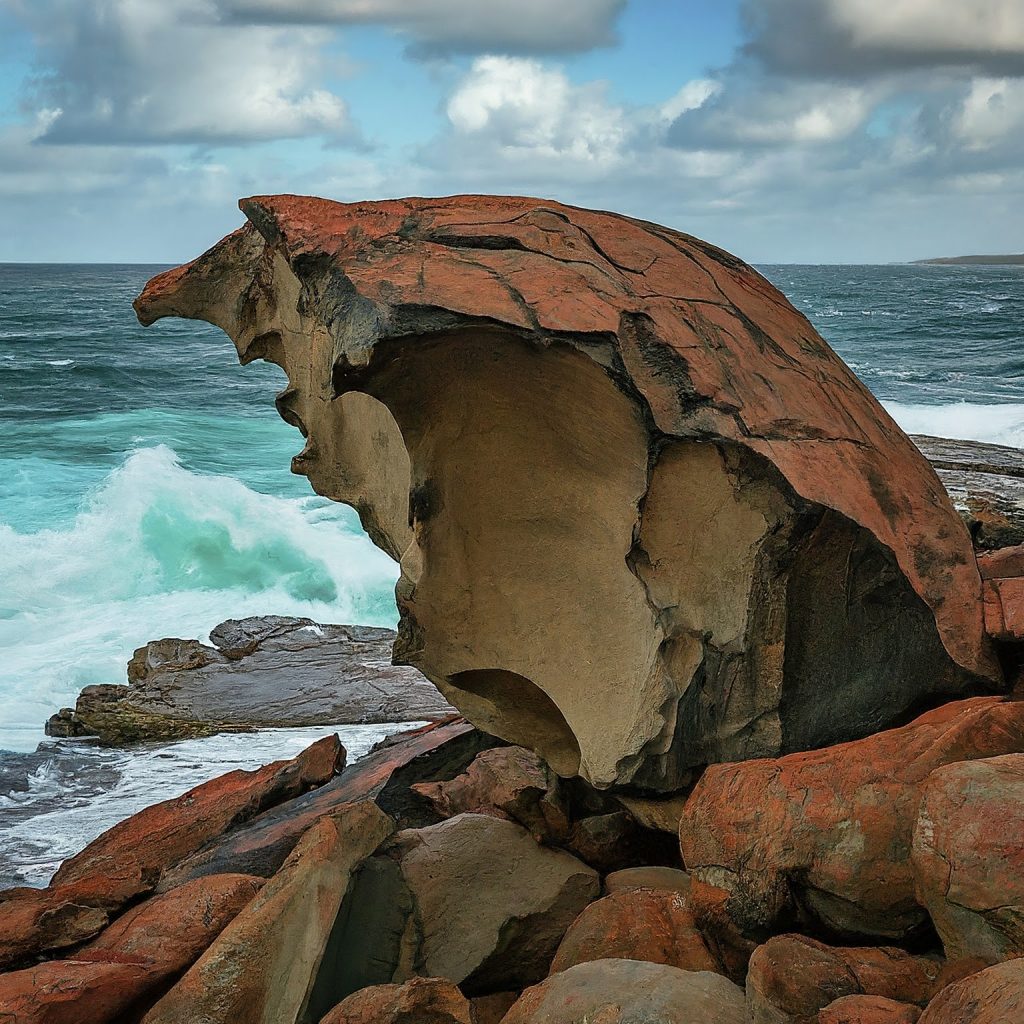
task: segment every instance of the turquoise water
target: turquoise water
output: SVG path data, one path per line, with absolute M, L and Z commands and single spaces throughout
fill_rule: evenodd
M 0 266 L 0 737 L 0 749 L 34 750 L 46 718 L 88 683 L 124 681 L 124 666 L 134 647 L 161 636 L 200 637 L 224 618 L 263 613 L 304 614 L 320 620 L 393 624 L 395 566 L 363 536 L 352 511 L 311 495 L 305 480 L 288 473 L 289 458 L 302 447 L 300 435 L 278 419 L 271 400 L 283 381 L 277 368 L 260 364 L 240 369 L 229 341 L 217 330 L 197 322 L 167 321 L 145 330 L 135 321 L 130 302 L 157 266 Z M 1024 445 L 1024 268 L 832 267 L 764 267 L 909 430 Z

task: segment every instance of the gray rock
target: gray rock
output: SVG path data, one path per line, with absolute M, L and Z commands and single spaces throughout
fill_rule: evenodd
M 104 743 L 117 744 L 210 735 L 217 732 L 327 724 L 383 723 L 438 719 L 454 712 L 436 689 L 417 669 L 390 664 L 394 631 L 375 627 L 321 624 L 302 618 L 271 616 L 226 621 L 211 631 L 212 648 L 197 641 L 170 638 L 154 641 L 137 650 L 128 665 L 128 686 L 101 685 L 83 689 L 73 715 L 54 716 L 48 726 L 62 735 L 97 735 Z

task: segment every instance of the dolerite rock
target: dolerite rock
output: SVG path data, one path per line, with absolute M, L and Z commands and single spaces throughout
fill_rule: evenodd
M 606 959 L 582 964 L 554 975 L 524 993 L 504 1018 L 502 1024 L 667 1024 L 746 1024 L 745 1007 L 742 989 L 715 973 L 686 971 L 666 965 L 620 959 Z
M 351 805 L 319 821 L 304 836 L 278 873 L 227 927 L 186 974 L 143 1019 L 145 1024 L 281 1024 L 307 1018 L 318 1021 L 322 1014 L 314 1009 L 313 982 L 354 869 L 393 831 L 394 823 L 370 801 Z
M 1013 1024 L 1024 1019 L 1024 959 L 1018 958 L 987 968 L 943 989 L 928 1006 L 919 1019 L 919 1024 Z
M 643 828 L 629 812 L 617 811 L 612 813 L 588 816 L 574 823 L 564 846 L 586 863 L 603 873 L 611 872 L 634 866 L 656 865 L 673 866 L 679 863 L 678 843 L 676 836 Z
M 912 955 L 898 948 L 832 947 L 804 936 L 782 935 L 771 939 L 756 950 L 751 958 L 746 983 L 747 1010 L 751 1024 L 817 1024 L 822 1009 L 839 998 L 850 995 L 880 996 L 901 1002 L 924 1006 L 937 990 L 943 964 L 936 958 Z
M 1024 956 L 1024 753 L 948 765 L 933 772 L 923 785 L 923 797 L 913 841 L 913 861 L 918 899 L 926 906 L 937 929 L 949 958 L 974 957 L 991 964 L 1010 958 Z
M 769 760 L 710 766 L 691 794 L 679 828 L 683 860 L 692 877 L 728 893 L 728 910 L 740 930 L 752 938 L 766 938 L 784 912 L 816 921 L 839 933 L 899 939 L 927 921 L 915 895 L 910 853 L 923 782 L 934 769 L 953 762 L 978 759 L 1024 750 L 1024 703 L 978 698 L 942 706 L 904 727 L 836 747 Z
M 180 797 L 152 805 L 108 830 L 76 855 L 65 860 L 46 889 L 14 889 L 0 894 L 0 968 L 76 945 L 94 936 L 106 925 L 110 915 L 157 886 L 164 872 L 209 840 L 253 818 L 261 812 L 326 783 L 344 763 L 344 749 L 335 735 L 317 742 L 292 760 L 275 762 L 255 771 L 234 771 L 196 787 Z
M 165 740 L 266 727 L 299 727 L 307 725 L 397 722 L 440 718 L 454 713 L 433 685 L 415 669 L 390 664 L 395 632 L 375 627 L 322 624 L 303 618 L 269 616 L 225 621 L 210 632 L 212 647 L 194 640 L 166 639 L 154 641 L 137 650 L 128 665 L 128 686 L 98 685 L 83 689 L 70 722 L 62 712 L 50 721 L 51 734 L 95 735 L 108 745 L 159 739 Z
M 402 985 L 382 985 L 365 988 L 349 996 L 323 1017 L 321 1024 L 473 1024 L 469 1002 L 452 982 L 439 978 L 415 978 Z
M 580 963 L 611 958 L 618 958 L 671 965 L 685 970 L 724 973 L 723 966 L 709 951 L 687 907 L 685 896 L 676 892 L 640 889 L 615 893 L 601 899 L 587 907 L 571 925 L 562 940 L 551 966 L 551 973 L 563 971 Z
M 688 896 L 691 886 L 690 876 L 684 871 L 678 869 L 658 866 L 628 868 L 610 873 L 604 879 L 604 891 L 609 894 L 637 889 L 666 890 Z
M 398 661 L 416 666 L 473 722 L 494 735 L 534 749 L 562 776 L 580 775 L 595 786 L 675 792 L 708 762 L 770 756 L 863 736 L 898 721 L 922 702 L 1003 682 L 982 623 L 980 581 L 968 532 L 925 458 L 808 323 L 763 277 L 719 248 L 657 225 L 532 199 L 471 196 L 349 204 L 279 195 L 241 201 L 248 223 L 195 261 L 153 278 L 135 304 L 143 324 L 173 315 L 209 320 L 230 334 L 244 363 L 262 357 L 283 366 L 289 379 L 277 409 L 307 440 L 293 464 L 321 494 L 354 505 L 373 540 L 400 561 Z
M 521 826 L 488 816 L 463 814 L 434 826 L 398 834 L 391 856 L 399 856 L 402 876 L 414 903 L 417 946 L 414 962 L 417 973 L 451 978 L 471 995 L 522 987 L 544 977 L 561 938 L 586 905 L 598 897 L 601 884 L 596 872 L 563 851 L 540 847 Z
M 922 1014 L 920 1007 L 877 996 L 852 995 L 842 997 L 821 1010 L 817 1017 L 817 1024 L 916 1024 Z
M 190 966 L 262 886 L 262 880 L 239 875 L 207 877 L 146 902 L 124 914 L 96 939 L 65 960 L 45 962 L 23 970 L 0 975 L 0 1021 L 9 1013 L 16 1024 L 56 1021 L 98 1024 L 137 1018 Z
M 569 831 L 569 813 L 559 777 L 533 752 L 523 747 L 509 746 L 485 751 L 478 755 L 464 773 L 449 781 L 413 785 L 413 790 L 427 799 L 442 818 L 468 812 L 493 814 L 519 823 L 539 840 L 564 841 Z

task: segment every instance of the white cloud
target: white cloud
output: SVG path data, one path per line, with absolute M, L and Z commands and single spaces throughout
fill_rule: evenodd
M 956 134 L 970 149 L 977 150 L 989 149 L 1009 139 L 1020 138 L 1024 130 L 1024 80 L 980 78 L 971 82 L 969 90 L 953 120 L 953 127 Z
M 69 143 L 226 143 L 320 135 L 336 138 L 355 137 L 345 101 L 319 85 L 320 50 L 329 37 L 327 30 L 224 25 L 217 22 L 210 0 L 108 0 L 85 3 L 74 0 L 17 0 L 17 12 L 36 35 L 42 61 L 49 71 L 35 85 L 39 107 L 61 110 L 42 137 L 45 141 Z
M 337 24 L 381 24 L 390 26 L 428 52 L 495 52 L 529 54 L 585 51 L 614 41 L 614 23 L 626 4 L 624 0 L 488 0 L 216 0 L 225 16 L 244 21 Z

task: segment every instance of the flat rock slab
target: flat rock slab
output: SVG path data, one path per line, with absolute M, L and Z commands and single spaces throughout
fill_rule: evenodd
M 50 734 L 98 735 L 103 742 L 116 744 L 273 727 L 402 722 L 444 717 L 454 712 L 437 690 L 417 669 L 390 664 L 395 632 L 370 626 L 320 624 L 304 618 L 269 616 L 226 621 L 211 631 L 212 647 L 194 640 L 168 639 L 153 641 L 136 651 L 128 666 L 128 686 L 95 685 L 83 689 L 73 713 L 66 710 L 47 723 Z

